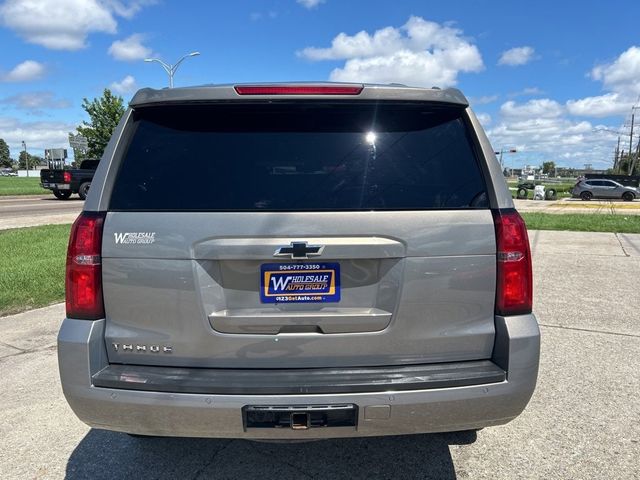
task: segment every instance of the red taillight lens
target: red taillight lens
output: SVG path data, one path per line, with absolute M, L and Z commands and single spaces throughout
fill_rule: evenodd
M 71 183 L 71 173 L 67 171 L 66 171 L 64 172 L 63 173 L 63 182 L 66 183 Z
M 105 317 L 102 291 L 101 256 L 102 233 L 104 220 L 104 213 L 88 212 L 83 212 L 73 224 L 68 247 L 66 269 L 66 310 L 68 318 L 93 320 Z
M 515 209 L 493 211 L 497 248 L 497 288 L 495 309 L 496 315 L 513 315 L 531 313 L 533 300 L 533 285 L 531 255 L 525 222 Z
M 237 94 L 242 95 L 358 95 L 363 90 L 363 86 L 330 86 L 324 85 L 282 86 L 235 86 L 234 88 Z

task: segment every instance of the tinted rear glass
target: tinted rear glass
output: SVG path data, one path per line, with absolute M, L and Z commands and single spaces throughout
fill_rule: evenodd
M 97 169 L 99 162 L 99 160 L 85 160 L 81 162 L 80 167 L 82 169 Z
M 332 105 L 324 102 L 312 104 L 291 103 L 229 104 L 146 108 L 135 112 L 132 134 L 115 183 L 110 208 L 114 210 L 221 211 L 257 211 L 390 210 L 487 207 L 485 186 L 460 109 L 448 109 L 421 104 L 376 103 L 370 104 L 340 102 Z

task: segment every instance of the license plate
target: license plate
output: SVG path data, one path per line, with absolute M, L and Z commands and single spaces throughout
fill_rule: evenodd
M 340 263 L 270 263 L 261 265 L 261 282 L 260 295 L 262 303 L 300 303 L 323 302 L 340 302 Z

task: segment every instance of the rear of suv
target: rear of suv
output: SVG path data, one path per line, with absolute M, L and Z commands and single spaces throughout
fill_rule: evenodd
M 138 91 L 114 134 L 101 161 L 83 211 L 73 227 L 68 250 L 65 318 L 58 337 L 60 375 L 65 396 L 76 415 L 90 426 L 142 435 L 283 439 L 389 435 L 475 429 L 507 423 L 522 412 L 535 389 L 539 356 L 539 329 L 532 311 L 531 257 L 525 224 L 515 210 L 492 147 L 460 91 L 397 86 L 324 83 L 214 86 Z

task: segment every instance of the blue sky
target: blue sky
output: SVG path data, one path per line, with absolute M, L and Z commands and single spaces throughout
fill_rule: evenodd
M 15 157 L 24 139 L 31 153 L 41 154 L 43 148 L 66 147 L 66 136 L 85 116 L 80 106 L 83 97 L 93 98 L 108 86 L 128 100 L 138 87 L 164 87 L 168 80 L 159 65 L 143 63 L 142 58 L 153 55 L 170 63 L 189 51 L 201 51 L 201 56 L 186 60 L 175 77 L 176 86 L 210 83 L 303 80 L 337 80 L 405 83 L 424 86 L 456 86 L 466 94 L 484 125 L 496 150 L 515 147 L 519 152 L 508 156 L 507 165 L 537 164 L 552 159 L 559 165 L 578 166 L 591 162 L 596 169 L 610 167 L 618 134 L 629 130 L 625 125 L 640 94 L 640 37 L 637 27 L 640 16 L 640 2 L 620 1 L 599 2 L 555 1 L 520 2 L 483 0 L 454 2 L 351 0 L 237 0 L 233 2 L 149 0 L 5 0 L 0 3 L 0 138 L 7 140 Z M 628 150 L 628 134 L 622 145 Z

